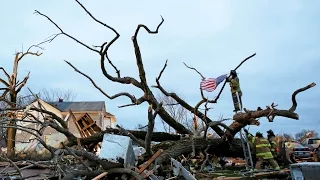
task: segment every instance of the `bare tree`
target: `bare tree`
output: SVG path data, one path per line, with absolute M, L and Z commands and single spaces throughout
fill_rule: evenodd
M 36 52 L 32 52 L 31 49 L 34 48 L 38 48 L 43 49 L 40 45 L 48 41 L 48 40 L 45 41 L 40 43 L 36 45 L 33 45 L 28 48 L 26 52 L 16 52 L 15 55 L 13 63 L 13 69 L 11 77 L 8 72 L 2 67 L 0 67 L 0 70 L 2 70 L 5 76 L 5 78 L 0 78 L 0 81 L 3 86 L 0 89 L 1 92 L 2 90 L 2 94 L 0 97 L 0 101 L 4 102 L 11 108 L 15 108 L 19 106 L 18 104 L 19 102 L 18 100 L 19 94 L 22 89 L 26 84 L 29 78 L 30 72 L 20 81 L 19 79 L 18 81 L 18 70 L 19 62 L 27 55 L 39 56 L 43 53 Z M 13 156 L 14 154 L 15 143 L 16 129 L 15 129 L 10 127 L 17 125 L 15 121 L 10 121 L 8 125 L 10 128 L 7 129 L 7 148 L 8 156 Z M 13 119 L 15 115 L 6 113 L 6 116 L 11 116 Z M 2 104 L 2 106 L 7 106 L 3 104 Z
M 319 137 L 318 133 L 314 130 L 302 129 L 304 130 L 302 130 L 299 132 L 295 134 L 295 139 L 298 140 L 299 140 L 306 137 L 307 133 L 311 133 L 311 137 L 309 138 L 317 138 Z
M 25 91 L 22 95 L 20 95 L 18 99 L 19 99 L 20 105 L 23 106 L 27 105 L 33 102 L 38 98 L 39 98 L 47 102 L 54 102 L 60 100 L 58 99 L 62 99 L 64 101 L 73 101 L 76 97 L 77 95 L 75 91 L 68 89 L 62 89 L 58 88 L 52 89 L 43 88 L 40 92 L 36 94 L 36 96 L 30 92 L 30 90 Z
M 285 139 L 289 141 L 290 140 L 294 140 L 295 139 L 292 134 L 286 133 L 284 133 L 283 136 Z
M 163 103 L 163 108 L 167 111 L 169 115 L 171 115 L 173 119 L 175 119 L 178 123 L 182 124 L 187 127 L 190 131 L 194 132 L 193 118 L 191 113 L 178 103 L 177 102 L 177 101 L 170 97 L 166 96 L 165 95 L 161 93 L 162 94 L 158 94 L 157 99 L 158 101 L 162 101 L 164 104 Z M 165 132 L 170 133 L 171 133 L 173 129 L 160 117 L 161 118 L 159 118 L 163 125 Z
M 76 98 L 77 94 L 73 91 L 69 89 L 64 90 L 62 89 L 57 88 L 55 89 L 48 89 L 44 88 L 39 94 L 40 98 L 45 101 L 50 102 L 58 101 L 58 99 L 63 99 L 63 101 L 72 101 Z

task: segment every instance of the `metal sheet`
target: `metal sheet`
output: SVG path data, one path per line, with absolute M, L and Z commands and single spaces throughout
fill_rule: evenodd
M 305 180 L 303 179 L 310 180 L 316 180 L 320 179 L 320 162 L 304 162 L 300 163 L 290 164 L 290 169 L 291 175 L 293 180 Z
M 156 176 L 152 174 L 149 176 L 149 179 L 152 180 L 158 180 L 160 179 Z
M 104 134 L 104 135 L 100 152 L 99 157 L 101 159 L 105 159 L 111 162 L 122 164 L 125 168 L 126 167 L 134 166 L 135 160 L 135 156 L 132 145 L 132 141 L 130 137 L 118 135 L 110 134 Z
M 145 148 L 136 146 L 133 146 L 133 149 L 136 159 L 138 159 L 138 157 L 145 153 L 146 153 L 146 152 Z
M 186 180 L 196 180 L 196 178 L 187 170 L 183 167 L 181 163 L 172 158 L 171 157 L 171 161 L 174 167 L 173 170 L 173 174 L 176 176 L 182 175 Z

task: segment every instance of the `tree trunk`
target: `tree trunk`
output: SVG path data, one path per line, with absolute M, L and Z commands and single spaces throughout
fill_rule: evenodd
M 210 139 L 206 140 L 202 138 L 194 138 L 194 142 L 195 150 L 198 151 L 202 151 L 207 148 L 208 145 L 210 145 L 208 152 L 210 154 L 223 157 L 244 157 L 243 150 L 241 144 L 241 140 L 239 139 L 235 139 L 230 142 L 224 140 L 219 138 L 220 139 Z M 191 153 L 192 151 L 192 141 L 189 139 L 182 139 L 184 140 L 177 141 L 163 142 L 153 147 L 154 151 L 161 148 L 166 150 L 159 156 L 158 161 L 159 164 L 170 159 L 170 157 L 175 158 L 183 154 L 187 155 Z
M 14 153 L 15 141 L 16 129 L 12 128 L 8 128 L 7 131 L 7 156 L 10 157 L 14 156 L 15 152 Z M 8 126 L 15 126 L 15 123 L 11 121 L 12 122 L 9 122 Z
M 119 129 L 109 128 L 105 128 L 107 129 L 99 133 L 97 133 L 89 137 L 80 139 L 80 143 L 83 145 L 89 145 L 89 144 L 101 142 L 103 140 L 103 136 L 105 133 L 109 133 L 120 134 L 120 133 Z M 158 142 L 167 141 L 177 141 L 181 139 L 181 136 L 179 135 L 171 134 L 163 132 L 153 132 L 152 137 L 152 141 Z M 147 132 L 145 131 L 140 131 L 128 130 L 130 133 L 139 139 L 140 139 L 144 140 Z M 72 141 L 67 142 L 67 146 L 70 146 L 77 145 L 77 144 L 76 140 Z
M 15 154 L 15 147 L 16 129 L 14 128 L 7 128 L 7 155 L 9 158 L 14 156 Z M 10 102 L 14 103 L 9 107 L 14 108 L 16 107 L 16 99 L 17 101 L 16 94 L 14 93 L 10 93 Z M 14 121 L 10 121 L 8 124 L 8 126 L 16 126 L 16 123 Z M 15 119 L 14 114 L 11 114 L 10 120 L 11 119 Z

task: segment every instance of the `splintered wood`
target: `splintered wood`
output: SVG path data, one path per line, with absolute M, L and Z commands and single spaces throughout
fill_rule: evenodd
M 96 126 L 96 122 L 92 119 L 88 113 L 84 113 L 84 114 L 77 118 L 74 115 L 70 109 L 69 112 L 73 119 L 73 121 L 75 124 L 82 138 L 90 137 L 96 133 L 100 133 L 101 132 L 101 128 L 97 125 Z M 100 144 L 90 144 L 90 145 L 86 147 L 86 148 L 90 150 L 91 149 L 96 151 L 101 148 Z
M 151 164 L 163 151 L 163 149 L 159 149 L 156 153 L 153 154 L 151 158 L 139 166 L 139 168 L 135 168 L 135 171 L 139 173 L 141 176 L 143 173 Z M 149 171 L 147 171 L 144 175 L 143 174 L 144 178 L 146 178 L 152 174 L 153 174 L 153 170 Z M 134 180 L 135 178 L 133 177 L 129 180 Z
M 91 180 L 99 180 L 104 177 L 107 176 L 108 172 L 104 172 L 94 178 Z

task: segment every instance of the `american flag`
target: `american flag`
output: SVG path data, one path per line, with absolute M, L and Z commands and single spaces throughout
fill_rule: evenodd
M 210 92 L 214 91 L 218 85 L 222 82 L 227 78 L 227 74 L 223 74 L 225 75 L 222 75 L 216 78 L 209 78 L 205 80 L 202 80 L 200 84 L 201 91 L 202 90 L 204 90 Z

